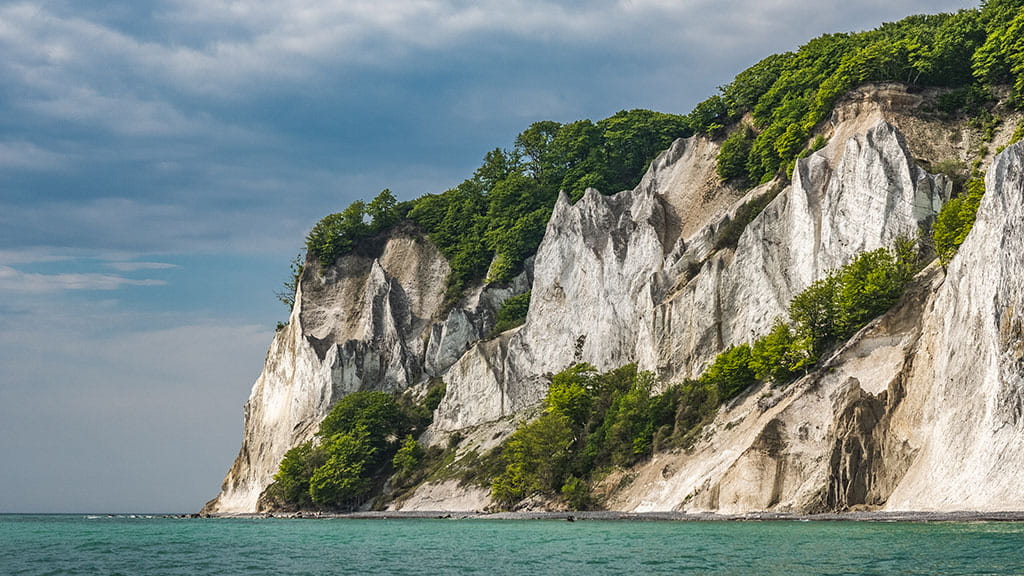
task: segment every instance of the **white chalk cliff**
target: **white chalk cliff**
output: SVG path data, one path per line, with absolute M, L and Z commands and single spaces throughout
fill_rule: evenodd
M 851 96 L 828 125 L 829 146 L 798 162 L 789 185 L 774 181 L 744 194 L 717 183 L 713 168 L 718 145 L 700 137 L 678 141 L 654 162 L 638 188 L 606 197 L 591 189 L 575 204 L 559 198 L 531 270 L 507 287 L 482 286 L 450 312 L 441 308 L 448 265 L 434 246 L 413 228 L 401 228 L 325 269 L 306 267 L 288 326 L 278 331 L 248 402 L 243 447 L 208 512 L 255 512 L 285 450 L 310 438 L 335 400 L 359 389 L 403 390 L 439 376 L 448 387 L 425 441 L 441 442 L 451 433 L 485 429 L 536 406 L 546 391 L 546 376 L 581 360 L 607 370 L 633 361 L 668 382 L 697 374 L 719 351 L 762 335 L 801 290 L 858 254 L 925 231 L 952 189 L 946 177 L 931 175 L 918 164 L 964 153 L 971 138 L 933 139 L 934 134 L 964 129 L 920 122 L 901 112 L 918 104 L 911 95 L 869 90 Z M 987 191 L 974 229 L 949 268 L 929 267 L 894 309 L 862 330 L 816 371 L 787 388 L 754 390 L 724 408 L 689 452 L 660 453 L 635 468 L 634 480 L 611 494 L 608 505 L 619 510 L 816 511 L 871 507 L 921 510 L 1024 509 L 1024 490 L 1016 480 L 1024 459 L 1024 319 L 1024 149 L 1019 143 L 1000 154 L 988 169 Z M 453 482 L 426 487 L 402 504 L 407 508 L 479 508 L 480 494 L 468 498 Z M 485 340 L 502 299 L 533 287 L 526 324 Z M 764 195 L 774 198 L 730 247 L 715 244 L 740 204 Z

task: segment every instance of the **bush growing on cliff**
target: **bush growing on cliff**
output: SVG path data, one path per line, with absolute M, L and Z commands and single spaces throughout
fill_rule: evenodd
M 507 298 L 502 304 L 496 315 L 496 322 L 491 334 L 495 335 L 521 325 L 525 322 L 529 307 L 531 292 L 527 291 L 528 292 Z
M 288 451 L 282 461 L 267 494 L 272 504 L 288 508 L 350 509 L 362 504 L 394 469 L 407 475 L 418 466 L 424 454 L 412 434 L 421 432 L 430 422 L 433 410 L 440 401 L 438 390 L 443 397 L 444 383 L 435 383 L 421 403 L 399 402 L 392 394 L 376 391 L 362 391 L 351 394 L 338 401 L 322 422 L 314 440 L 300 445 Z
M 981 200 L 985 191 L 985 186 L 983 178 L 975 178 L 968 181 L 963 194 L 946 202 L 940 211 L 933 227 L 933 242 L 940 261 L 943 265 L 948 264 L 966 238 L 973 226 Z
M 738 128 L 723 142 L 716 161 L 716 172 L 722 180 L 747 179 L 747 162 L 755 136 L 753 129 L 745 123 Z
M 751 348 L 747 343 L 736 346 L 732 346 L 717 356 L 712 364 L 705 369 L 699 380 L 705 385 L 716 389 L 720 400 L 724 402 L 736 397 L 751 385 L 756 382 L 755 373 L 751 365 Z
M 785 384 L 816 361 L 811 340 L 806 336 L 802 336 L 788 324 L 778 319 L 771 330 L 752 344 L 751 351 L 750 366 L 756 380 L 778 384 Z
M 535 493 L 553 496 L 564 494 L 573 506 L 586 506 L 590 501 L 587 482 L 595 469 L 618 463 L 625 465 L 650 452 L 652 431 L 657 424 L 651 420 L 651 387 L 653 375 L 636 371 L 634 364 L 601 375 L 590 365 L 579 364 L 554 375 L 544 402 L 544 412 L 541 417 L 520 427 L 505 444 L 502 452 L 503 470 L 492 482 L 492 495 L 499 504 L 507 507 Z
M 887 310 L 897 301 L 920 266 L 915 242 L 900 239 L 890 248 L 881 248 L 860 254 L 842 268 L 815 282 L 791 301 L 789 312 L 799 335 L 811 342 L 812 356 L 817 356 L 834 343 L 849 337 L 875 317 Z

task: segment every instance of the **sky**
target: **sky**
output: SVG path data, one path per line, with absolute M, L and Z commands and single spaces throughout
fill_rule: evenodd
M 277 321 L 287 320 L 288 310 L 275 298 L 313 223 L 387 187 L 401 200 L 443 191 L 469 177 L 489 149 L 511 146 L 516 134 L 538 120 L 598 120 L 633 107 L 684 114 L 740 71 L 771 53 L 791 50 L 822 33 L 865 30 L 911 14 L 973 8 L 978 2 L 950 0 L 614 0 L 569 1 L 475 0 L 68 0 L 0 2 L 0 512 L 195 512 L 214 495 L 242 443 L 243 405 L 261 367 Z

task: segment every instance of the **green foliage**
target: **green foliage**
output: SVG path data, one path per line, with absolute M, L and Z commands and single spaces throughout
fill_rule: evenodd
M 590 488 L 587 482 L 571 474 L 565 481 L 560 490 L 561 494 L 565 499 L 570 508 L 574 510 L 586 510 L 592 508 L 595 503 L 590 491 Z
M 306 241 L 307 251 L 316 257 L 322 266 L 332 265 L 336 259 L 348 253 L 363 239 L 387 229 L 400 221 L 405 207 L 399 204 L 389 189 L 385 189 L 368 204 L 357 200 L 341 212 L 328 215 L 319 221 L 307 236 Z
M 750 126 L 743 124 L 735 130 L 723 143 L 717 158 L 716 169 L 719 176 L 722 180 L 730 180 L 740 178 L 746 179 L 747 173 L 747 162 L 754 139 L 754 131 Z
M 829 34 L 814 39 L 793 52 L 770 56 L 739 74 L 716 95 L 699 104 L 689 118 L 693 130 L 711 134 L 748 113 L 752 114 L 757 132 L 749 144 L 734 133 L 720 151 L 719 174 L 724 178 L 746 177 L 751 182 L 766 182 L 784 169 L 790 169 L 796 158 L 807 153 L 806 141 L 816 125 L 827 117 L 838 98 L 861 83 L 893 81 L 914 85 L 943 86 L 957 89 L 942 99 L 939 107 L 950 114 L 961 109 L 970 116 L 977 113 L 988 98 L 986 89 L 977 83 L 980 79 L 985 85 L 1013 83 L 1024 89 L 1024 18 L 1020 13 L 1021 0 L 988 3 L 980 10 L 962 10 L 957 13 L 913 16 L 869 31 L 852 34 Z M 742 156 L 746 156 L 742 172 L 739 166 Z
M 832 343 L 838 333 L 836 322 L 837 313 L 835 309 L 836 295 L 838 291 L 838 276 L 833 274 L 816 281 L 790 301 L 789 314 L 791 321 L 795 323 L 800 337 L 806 339 L 812 343 L 812 355 L 817 356 L 821 354 L 826 346 Z
M 444 382 L 438 379 L 431 384 L 423 401 L 424 408 L 430 412 L 435 411 L 443 399 L 446 393 L 446 386 Z
M 369 469 L 375 462 L 378 452 L 370 437 L 370 431 L 361 426 L 350 432 L 334 434 L 323 441 L 322 450 L 326 457 L 326 461 L 314 471 L 309 481 L 309 493 L 313 503 L 322 507 L 352 509 L 360 504 L 371 488 L 372 480 L 369 475 Z
M 328 215 L 307 236 L 307 249 L 324 266 L 332 263 L 364 239 L 407 217 L 426 231 L 452 265 L 445 294 L 448 306 L 455 304 L 467 288 L 486 280 L 505 283 L 521 271 L 524 261 L 535 253 L 560 189 L 577 201 L 590 186 L 609 194 L 634 187 L 653 158 L 676 138 L 700 132 L 714 136 L 749 113 L 754 125 L 737 129 L 723 143 L 718 163 L 719 177 L 752 183 L 765 182 L 792 168 L 797 158 L 815 149 L 823 140 L 807 146 L 807 140 L 841 96 L 862 82 L 891 81 L 952 88 L 938 106 L 946 112 L 980 115 L 992 98 L 988 86 L 1008 83 L 1014 86 L 1014 97 L 1019 104 L 1024 93 L 1024 13 L 1022 0 L 987 0 L 980 9 L 946 14 L 913 16 L 861 33 L 823 35 L 790 52 L 769 56 L 739 74 L 685 117 L 642 110 L 623 111 L 601 121 L 582 120 L 566 124 L 549 121 L 536 122 L 517 136 L 512 150 L 491 149 L 472 178 L 441 194 L 428 194 L 408 203 L 397 203 L 387 189 L 367 205 L 357 202 L 341 213 Z M 995 122 L 991 117 L 982 125 L 987 137 L 994 132 Z
M 554 493 L 560 490 L 568 474 L 573 438 L 573 431 L 565 414 L 549 411 L 538 418 L 518 428 L 507 441 L 503 454 L 506 465 L 503 473 L 492 483 L 492 495 L 499 504 L 507 507 L 534 493 Z
M 696 133 L 713 134 L 724 127 L 730 120 L 728 101 L 722 95 L 715 95 L 697 104 L 687 118 L 690 125 Z
M 837 336 L 841 339 L 847 338 L 874 318 L 892 307 L 903 293 L 903 289 L 917 271 L 917 255 L 913 246 L 899 241 L 893 249 L 882 248 L 860 254 L 840 270 L 836 293 L 835 309 Z
M 988 88 L 977 84 L 972 84 L 967 86 L 950 91 L 941 95 L 938 101 L 938 109 L 948 115 L 962 113 L 968 116 L 973 116 L 978 114 L 987 106 L 995 101 L 993 94 Z
M 331 214 L 325 217 L 316 224 L 307 237 L 306 242 L 307 250 L 315 256 L 322 266 L 330 265 L 339 257 L 349 252 L 361 238 L 367 237 L 371 228 L 364 222 L 365 212 L 365 204 L 361 201 L 356 201 L 349 205 L 343 212 Z
M 409 474 L 417 468 L 423 459 L 425 453 L 422 447 L 411 434 L 406 436 L 398 450 L 396 452 L 392 460 L 392 464 L 397 473 L 402 474 Z
M 414 400 L 412 396 L 408 391 L 397 398 L 405 427 L 411 432 L 420 433 L 433 421 L 433 414 L 443 399 L 446 392 L 446 385 L 439 377 L 430 381 L 427 391 L 424 397 L 418 401 Z
M 413 436 L 430 424 L 433 411 L 444 394 L 444 383 L 439 381 L 431 385 L 424 400 L 420 403 L 400 402 L 390 394 L 373 391 L 356 392 L 341 399 L 322 422 L 314 440 L 297 446 L 286 453 L 266 494 L 273 505 L 290 508 L 323 508 L 335 510 L 351 509 L 362 504 L 380 487 L 393 468 L 398 471 L 398 476 L 408 479 L 419 469 L 426 455 Z
M 536 252 L 560 189 L 577 200 L 589 186 L 609 193 L 634 187 L 652 159 L 675 139 L 692 133 L 684 117 L 641 110 L 620 112 L 596 123 L 586 120 L 563 125 L 552 121 L 537 122 L 518 135 L 512 151 L 497 149 L 488 152 L 472 178 L 441 194 L 423 196 L 413 202 L 407 217 L 421 226 L 448 259 L 451 266 L 447 290 L 447 303 L 452 306 L 467 288 L 482 281 L 507 282 L 521 271 L 524 261 Z
M 528 292 L 507 298 L 502 304 L 496 315 L 496 323 L 491 333 L 495 335 L 521 325 L 525 322 L 529 307 L 531 292 L 527 291 Z
M 985 191 L 985 186 L 983 178 L 974 178 L 967 182 L 964 194 L 950 200 L 944 204 L 937 217 L 933 229 L 932 237 L 937 255 L 943 265 L 947 265 L 966 238 L 973 226 L 982 197 Z
M 706 368 L 700 378 L 701 383 L 716 390 L 720 400 L 724 402 L 736 397 L 756 382 L 755 373 L 751 365 L 751 347 L 746 343 L 738 346 L 731 347 L 717 356 L 710 366 Z
M 301 254 L 297 254 L 290 264 L 290 274 L 288 279 L 283 284 L 283 290 L 276 292 L 275 295 L 277 299 L 288 307 L 289 313 L 294 306 L 297 287 L 304 268 L 304 260 Z
M 790 319 L 795 323 L 798 336 L 809 340 L 812 357 L 816 357 L 835 342 L 849 337 L 873 318 L 890 308 L 899 298 L 919 267 L 917 248 L 911 240 L 899 239 L 891 249 L 883 248 L 860 254 L 844 267 L 817 281 L 795 297 L 790 304 Z
M 318 435 L 324 438 L 330 438 L 339 434 L 353 435 L 360 430 L 366 430 L 366 443 L 379 451 L 385 450 L 391 438 L 396 437 L 405 423 L 405 416 L 393 395 L 378 391 L 359 391 L 346 396 L 337 402 L 321 423 Z
M 401 217 L 397 201 L 389 189 L 383 189 L 366 207 L 366 214 L 371 219 L 370 228 L 374 233 L 382 231 L 391 227 L 398 223 Z
M 1018 124 L 1010 138 L 1008 145 L 1014 144 L 1024 139 L 1024 120 L 1021 120 Z
M 754 342 L 751 347 L 750 367 L 756 380 L 782 384 L 789 382 L 804 370 L 810 367 L 816 361 L 811 340 L 807 337 L 799 334 L 788 324 L 779 319 L 768 333 Z
M 520 427 L 505 444 L 502 456 L 504 467 L 492 483 L 492 494 L 500 505 L 507 507 L 534 493 L 564 497 L 571 507 L 582 509 L 594 505 L 588 488 L 596 471 L 607 467 L 628 465 L 652 453 L 654 435 L 659 428 L 672 426 L 676 405 L 665 401 L 662 396 L 651 396 L 655 378 L 650 373 L 638 372 L 634 364 L 601 374 L 589 365 L 579 364 L 554 375 L 544 403 L 545 411 L 541 417 Z
M 287 503 L 300 508 L 312 506 L 312 499 L 310 493 L 310 480 L 317 468 L 323 465 L 326 459 L 324 452 L 319 446 L 314 446 L 313 442 L 306 442 L 289 450 L 285 455 L 274 478 L 274 482 L 268 491 L 277 502 Z
M 972 55 L 973 72 L 975 77 L 989 85 L 1008 84 L 1013 85 L 1013 97 L 1017 104 L 1021 104 L 1024 93 L 1024 3 L 1019 0 L 988 0 L 982 5 L 979 20 L 983 24 L 986 34 L 984 42 Z
M 977 129 L 981 131 L 981 138 L 983 142 L 991 142 L 994 138 L 999 125 L 1001 124 L 1002 120 L 999 116 L 992 114 L 988 109 L 983 109 L 970 121 L 969 125 L 973 128 Z
M 638 371 L 634 364 L 601 374 L 588 364 L 577 364 L 553 376 L 544 403 L 544 413 L 537 419 L 520 426 L 503 446 L 500 469 L 491 480 L 491 493 L 498 505 L 507 508 L 536 493 L 550 498 L 561 497 L 571 508 L 584 509 L 596 505 L 590 488 L 606 469 L 632 465 L 661 448 L 691 446 L 721 404 L 739 396 L 758 381 L 783 385 L 813 366 L 822 352 L 839 338 L 848 336 L 895 303 L 918 268 L 915 243 L 899 239 L 892 248 L 863 253 L 839 270 L 812 285 L 792 301 L 790 314 L 793 326 L 778 319 L 769 332 L 752 343 L 733 346 L 718 355 L 697 380 L 686 380 L 654 395 L 655 375 Z

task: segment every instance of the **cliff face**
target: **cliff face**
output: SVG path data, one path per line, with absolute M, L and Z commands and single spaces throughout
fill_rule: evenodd
M 776 318 L 783 316 L 793 296 L 858 253 L 891 244 L 899 236 L 916 237 L 948 197 L 948 184 L 943 177 L 933 177 L 916 166 L 896 128 L 882 122 L 863 134 L 850 139 L 834 169 L 823 154 L 799 161 L 791 186 L 782 191 L 741 235 L 735 250 L 720 250 L 709 255 L 716 233 L 725 223 L 717 221 L 687 238 L 668 244 L 668 221 L 688 223 L 684 215 L 701 199 L 666 192 L 660 183 L 678 181 L 665 172 L 690 169 L 685 163 L 656 164 L 638 189 L 604 197 L 592 189 L 574 206 L 563 196 L 557 203 L 536 258 L 531 305 L 527 323 L 502 346 L 463 355 L 447 378 L 449 393 L 437 412 L 436 429 L 455 430 L 492 421 L 540 400 L 546 389 L 542 375 L 581 361 L 605 370 L 636 361 L 641 369 L 656 371 L 668 380 L 698 375 L 701 367 L 727 346 L 747 341 L 765 332 Z M 487 406 L 476 400 L 498 395 L 505 401 Z M 682 148 L 701 145 L 693 140 L 676 144 Z M 750 194 L 767 194 L 775 182 Z
M 306 267 L 301 278 L 289 324 L 277 332 L 266 357 L 265 365 L 245 406 L 245 430 L 242 448 L 224 481 L 221 493 L 203 509 L 212 513 L 254 512 L 260 509 L 260 496 L 270 483 L 286 450 L 313 437 L 325 415 L 339 398 L 359 390 L 400 391 L 446 371 L 468 346 L 490 332 L 495 311 L 504 298 L 527 289 L 529 281 L 525 273 L 508 287 L 484 287 L 471 294 L 462 306 L 442 315 L 442 303 L 449 266 L 438 250 L 415 230 L 399 228 L 362 252 L 347 255 L 323 271 L 315 264 Z
M 448 265 L 435 248 L 412 229 L 394 231 L 372 252 L 347 256 L 324 271 L 306 270 L 289 325 L 277 334 L 246 408 L 245 441 L 220 495 L 206 506 L 209 512 L 253 511 L 287 449 L 311 437 L 331 405 L 343 395 L 359 389 L 401 390 L 440 376 L 448 390 L 423 441 L 441 444 L 456 430 L 478 449 L 510 431 L 510 418 L 536 406 L 546 391 L 548 375 L 581 360 L 604 370 L 635 362 L 668 382 L 696 375 L 718 352 L 764 333 L 797 293 L 858 253 L 920 234 L 949 196 L 952 184 L 918 166 L 949 158 L 965 158 L 975 138 L 965 127 L 923 121 L 911 113 L 922 97 L 873 87 L 854 94 L 837 109 L 827 129 L 828 146 L 797 163 L 790 185 L 772 181 L 745 194 L 719 183 L 713 169 L 718 145 L 702 138 L 680 140 L 654 162 L 638 188 L 607 197 L 590 190 L 575 204 L 559 198 L 531 270 L 507 287 L 481 287 L 450 312 L 440 308 Z M 724 408 L 691 451 L 658 454 L 629 473 L 634 479 L 611 491 L 608 507 L 624 510 L 813 511 L 885 506 L 892 509 L 986 509 L 1024 506 L 1024 492 L 1012 481 L 1024 458 L 1024 329 L 1018 313 L 1024 294 L 1022 147 L 1018 144 L 1000 155 L 987 175 L 988 189 L 976 226 L 947 271 L 929 267 L 895 309 L 865 328 L 811 374 L 785 389 L 754 390 Z M 402 505 L 408 508 L 478 508 L 487 496 L 448 483 L 424 486 Z M 484 341 L 502 299 L 532 288 L 530 309 L 524 326 Z M 733 241 L 722 241 L 744 203 L 760 198 L 772 199 Z
M 921 344 L 912 358 L 913 368 L 907 375 L 907 397 L 893 416 L 890 434 L 900 438 L 917 454 L 885 504 L 889 509 L 1024 509 L 1024 489 L 1020 484 L 1020 472 L 1024 457 L 1024 323 L 1021 316 L 1024 294 L 1024 144 L 1016 144 L 999 155 L 986 175 L 986 191 L 974 228 L 948 268 L 946 279 L 928 304 L 923 320 Z

